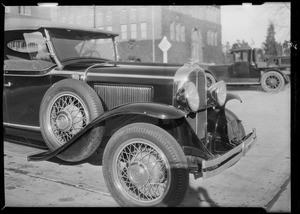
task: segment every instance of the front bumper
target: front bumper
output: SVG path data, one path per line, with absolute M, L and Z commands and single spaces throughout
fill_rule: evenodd
M 253 131 L 246 136 L 242 143 L 237 146 L 231 150 L 220 156 L 216 158 L 207 160 L 202 160 L 202 172 L 199 173 L 200 176 L 195 175 L 195 178 L 202 177 L 205 179 L 216 175 L 233 165 L 233 164 L 237 162 L 250 150 L 257 140 L 256 131 L 254 128 Z

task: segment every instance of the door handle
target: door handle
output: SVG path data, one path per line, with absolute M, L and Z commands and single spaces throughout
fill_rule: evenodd
M 6 83 L 8 84 L 4 84 L 5 87 L 11 87 L 13 84 L 10 82 Z

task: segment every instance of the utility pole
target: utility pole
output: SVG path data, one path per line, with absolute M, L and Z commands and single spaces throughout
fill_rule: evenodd
M 154 34 L 155 36 L 154 31 L 154 6 L 152 6 L 152 50 L 153 62 L 155 62 L 155 43 Z
M 93 10 L 94 14 L 94 28 L 96 28 L 96 6 L 94 4 L 93 6 L 94 12 Z

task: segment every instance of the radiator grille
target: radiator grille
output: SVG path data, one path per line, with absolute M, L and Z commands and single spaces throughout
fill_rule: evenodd
M 198 89 L 198 91 L 200 99 L 200 109 L 206 106 L 207 105 L 206 86 L 206 79 L 204 74 L 196 70 L 190 74 L 189 78 L 191 82 L 195 83 L 195 84 Z M 204 138 L 206 134 L 206 130 L 207 112 L 205 111 L 201 111 L 192 117 L 188 117 L 187 119 L 193 129 L 199 138 L 200 139 Z
M 94 89 L 103 101 L 104 107 L 107 110 L 123 104 L 137 102 L 152 102 L 152 87 L 142 86 L 130 86 L 108 85 L 96 85 L 95 84 Z

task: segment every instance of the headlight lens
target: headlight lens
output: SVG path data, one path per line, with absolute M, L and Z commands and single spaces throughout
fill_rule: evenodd
M 187 108 L 191 111 L 196 112 L 199 108 L 200 104 L 200 100 L 197 88 L 194 83 L 190 82 L 187 82 L 180 91 L 177 96 L 177 100 L 180 104 L 181 105 Z
M 212 98 L 221 106 L 223 106 L 225 103 L 227 96 L 227 89 L 226 85 L 224 81 L 220 81 L 210 86 L 209 90 Z

